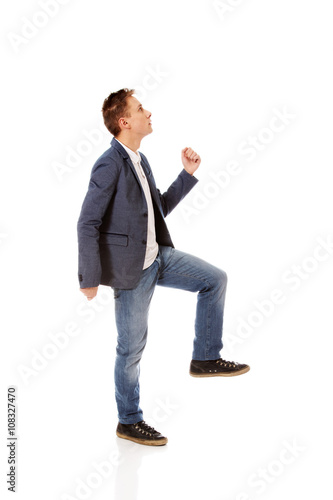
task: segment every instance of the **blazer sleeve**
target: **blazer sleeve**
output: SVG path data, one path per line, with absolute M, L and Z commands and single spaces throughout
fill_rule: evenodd
M 165 193 L 161 194 L 159 190 L 157 190 L 159 195 L 163 211 L 164 216 L 166 217 L 190 191 L 195 185 L 198 181 L 198 179 L 190 174 L 184 169 L 178 176 L 177 179 L 173 182 Z
M 103 217 L 115 191 L 119 175 L 120 169 L 116 162 L 107 157 L 97 161 L 92 170 L 88 188 L 81 210 L 77 225 L 78 240 L 79 260 L 78 273 L 80 288 L 94 287 L 100 285 L 101 273 L 101 266 L 99 250 L 99 228 L 102 222 Z

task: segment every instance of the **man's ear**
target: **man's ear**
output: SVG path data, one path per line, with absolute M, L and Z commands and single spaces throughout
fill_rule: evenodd
M 125 118 L 120 118 L 118 121 L 118 123 L 121 129 L 126 128 L 128 128 L 128 123 Z

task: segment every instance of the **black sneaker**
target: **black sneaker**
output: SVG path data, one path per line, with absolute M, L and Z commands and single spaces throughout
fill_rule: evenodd
M 209 360 L 205 361 L 197 360 L 192 360 L 190 366 L 190 375 L 194 377 L 203 377 L 226 376 L 234 376 L 242 374 L 247 372 L 251 369 L 248 365 L 244 364 L 240 364 L 233 361 L 227 361 L 220 358 L 216 360 Z
M 146 424 L 145 421 L 140 421 L 133 424 L 123 424 L 119 422 L 116 431 L 118 437 L 130 440 L 140 444 L 155 446 L 159 446 L 164 445 L 168 442 L 168 439 L 162 435 L 152 427 Z

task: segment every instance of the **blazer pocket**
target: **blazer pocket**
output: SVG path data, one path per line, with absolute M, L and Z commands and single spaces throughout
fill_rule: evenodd
M 120 246 L 128 246 L 128 236 L 126 235 L 111 233 L 102 233 L 101 231 L 100 235 L 100 239 L 99 240 L 100 244 L 108 244 Z

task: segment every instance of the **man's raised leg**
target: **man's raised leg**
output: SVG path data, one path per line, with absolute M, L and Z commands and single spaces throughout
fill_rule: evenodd
M 249 366 L 227 361 L 220 358 L 220 352 L 223 347 L 222 341 L 224 308 L 227 284 L 227 276 L 224 271 L 195 256 L 167 247 L 160 247 L 161 267 L 157 285 L 180 289 L 198 293 L 195 324 L 195 333 L 190 374 L 194 376 L 229 376 L 242 374 L 249 370 Z

